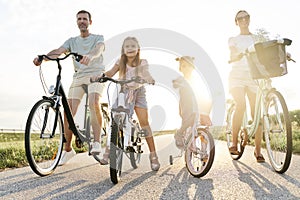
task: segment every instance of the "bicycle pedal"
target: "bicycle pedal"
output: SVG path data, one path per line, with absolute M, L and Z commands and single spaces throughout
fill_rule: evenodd
M 82 148 L 84 146 L 82 141 L 81 141 L 79 137 L 76 137 L 75 142 L 76 147 L 78 148 Z
M 130 146 L 127 146 L 125 150 L 125 153 L 134 152 L 135 152 L 134 148 Z

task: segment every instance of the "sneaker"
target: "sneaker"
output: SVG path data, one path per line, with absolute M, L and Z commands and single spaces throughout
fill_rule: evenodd
M 99 142 L 94 142 L 92 145 L 91 154 L 99 154 L 101 151 L 101 146 Z
M 101 165 L 108 165 L 109 163 L 109 155 L 110 151 L 109 147 L 106 147 L 105 152 L 103 155 L 103 158 L 99 160 L 101 161 L 99 161 Z
M 182 149 L 184 148 L 184 138 L 182 134 L 178 132 L 176 132 L 174 136 L 175 142 L 177 148 Z
M 76 153 L 74 149 L 72 147 L 72 150 L 68 152 L 64 150 L 62 153 L 62 155 L 58 165 L 60 166 L 65 164 L 72 158 L 76 155 Z

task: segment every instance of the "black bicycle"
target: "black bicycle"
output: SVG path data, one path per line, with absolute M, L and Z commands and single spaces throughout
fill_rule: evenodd
M 75 123 L 68 104 L 67 99 L 61 81 L 61 72 L 62 68 L 60 62 L 61 61 L 72 55 L 77 62 L 81 61 L 82 56 L 76 53 L 70 53 L 61 58 L 56 58 L 54 59 L 45 55 L 37 56 L 41 62 L 45 57 L 49 60 L 57 62 L 58 70 L 55 87 L 50 87 L 49 92 L 50 96 L 44 96 L 32 108 L 28 117 L 25 130 L 25 150 L 27 159 L 32 170 L 37 174 L 41 176 L 45 176 L 53 173 L 57 166 L 61 157 L 64 141 L 65 143 L 63 119 L 63 112 L 65 112 L 69 125 L 70 129 L 76 137 L 76 141 L 75 142 L 77 147 L 81 147 L 86 143 L 88 147 L 88 151 L 90 156 L 91 144 L 93 140 L 93 135 L 90 123 L 90 119 L 88 105 L 88 94 L 86 98 L 84 125 L 83 129 L 80 129 Z M 101 134 L 102 138 L 106 133 L 106 126 L 109 122 L 109 115 L 107 109 L 107 104 L 103 103 L 101 107 L 103 114 L 103 130 Z M 93 157 L 100 163 L 100 155 L 93 155 Z
M 112 78 L 106 77 L 101 77 L 96 81 L 103 82 L 110 81 L 120 86 L 120 90 L 117 91 L 117 98 L 111 109 L 111 123 L 110 146 L 110 173 L 111 181 L 115 184 L 117 184 L 120 178 L 122 169 L 123 153 L 128 157 L 133 168 L 137 168 L 140 161 L 141 155 L 143 153 L 142 148 L 142 138 L 147 136 L 146 131 L 142 129 L 137 121 L 131 117 L 130 113 L 130 109 L 126 101 L 126 92 L 125 92 L 127 84 L 134 82 L 139 84 L 143 84 L 148 83 L 139 77 L 135 77 L 129 80 L 117 80 Z M 107 90 L 108 99 L 110 97 L 109 90 L 109 86 Z

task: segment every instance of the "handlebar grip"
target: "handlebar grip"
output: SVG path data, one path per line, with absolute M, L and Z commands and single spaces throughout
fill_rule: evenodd
M 76 56 L 75 54 L 75 59 L 77 62 L 81 62 L 80 61 L 83 57 L 84 56 L 77 54 Z
M 42 55 L 38 55 L 38 61 L 41 62 L 43 61 L 43 57 L 45 56 Z

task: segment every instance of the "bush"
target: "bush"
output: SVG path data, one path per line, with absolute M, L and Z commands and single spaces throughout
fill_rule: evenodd
M 27 161 L 24 148 L 22 149 L 14 147 L 12 147 L 8 148 L 0 149 L 0 169 L 10 168 L 15 167 L 20 167 L 25 166 L 27 165 Z

